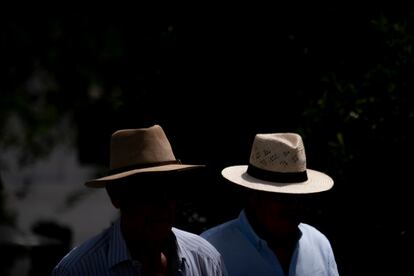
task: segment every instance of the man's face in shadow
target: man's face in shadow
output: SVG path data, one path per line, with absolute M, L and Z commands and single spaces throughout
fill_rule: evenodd
M 132 237 L 136 242 L 145 242 L 162 243 L 167 239 L 171 233 L 171 229 L 174 222 L 178 192 L 178 188 L 180 179 L 173 173 L 161 174 L 144 174 L 137 176 L 129 177 L 112 184 L 108 188 L 108 192 L 111 198 L 113 205 L 121 210 L 121 221 L 123 228 L 133 234 Z
M 285 194 L 257 191 L 250 191 L 248 195 L 248 204 L 250 211 L 255 217 L 256 224 L 260 227 L 260 229 L 266 236 L 282 237 L 296 232 L 302 217 L 303 207 L 303 195 Z

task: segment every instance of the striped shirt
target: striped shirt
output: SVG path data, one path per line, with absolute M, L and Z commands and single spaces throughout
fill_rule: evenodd
M 132 259 L 127 247 L 120 228 L 120 219 L 102 233 L 70 251 L 56 266 L 51 275 L 98 275 L 102 276 L 109 275 L 141 275 L 139 262 Z M 193 276 L 209 275 L 216 276 L 227 275 L 221 256 L 215 248 L 205 240 L 197 235 L 175 228 L 172 231 L 175 237 L 177 251 L 176 262 L 173 266 L 174 268 L 174 275 Z

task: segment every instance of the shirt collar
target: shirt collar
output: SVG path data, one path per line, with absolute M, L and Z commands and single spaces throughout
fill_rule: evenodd
M 240 212 L 238 219 L 239 227 L 241 231 L 247 238 L 255 247 L 259 247 L 267 244 L 267 242 L 259 237 L 254 230 L 249 222 L 244 209 Z
M 184 250 L 178 241 L 177 236 L 179 234 L 178 232 L 179 230 L 173 227 L 172 230 L 172 244 L 175 246 L 176 250 L 174 250 L 174 254 L 173 258 L 174 262 L 174 271 L 182 271 L 185 267 L 187 264 L 184 253 Z
M 131 256 L 129 252 L 125 241 L 121 231 L 120 220 L 119 217 L 114 223 L 110 231 L 112 231 L 111 236 L 109 243 L 108 262 L 110 268 L 114 267 L 120 263 L 127 261 L 133 261 Z M 171 247 L 174 264 L 174 271 L 181 271 L 186 264 L 184 255 L 183 250 L 178 242 L 174 230 L 171 233 Z
M 255 247 L 260 248 L 267 246 L 267 244 L 266 240 L 262 239 L 258 236 L 249 222 L 244 209 L 240 212 L 238 219 L 238 222 L 240 230 Z M 302 236 L 301 222 L 298 227 L 300 238 L 298 239 L 298 243 L 299 243 L 303 235 Z

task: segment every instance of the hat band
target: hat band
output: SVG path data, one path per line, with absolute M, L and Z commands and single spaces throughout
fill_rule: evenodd
M 247 169 L 247 173 L 251 176 L 252 176 L 261 180 L 273 182 L 286 183 L 293 183 L 304 182 L 308 180 L 307 174 L 306 170 L 301 172 L 276 172 L 264 170 L 255 166 L 251 164 L 249 164 Z
M 112 169 L 109 171 L 109 175 L 117 174 L 120 173 L 132 170 L 139 169 L 154 167 L 167 165 L 174 164 L 181 164 L 181 161 L 179 160 L 172 160 L 170 161 L 157 162 L 142 164 L 138 164 L 126 166 L 118 168 Z

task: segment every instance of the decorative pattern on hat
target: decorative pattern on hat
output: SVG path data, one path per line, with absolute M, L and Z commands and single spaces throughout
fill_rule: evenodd
M 279 172 L 291 172 L 306 171 L 306 159 L 304 146 L 299 136 L 299 135 L 291 133 L 290 135 L 286 135 L 282 137 L 278 134 L 256 134 L 255 142 L 250 158 L 250 164 L 259 168 L 270 171 Z
M 322 192 L 331 189 L 334 183 L 332 178 L 325 173 L 307 168 L 306 158 L 304 145 L 301 136 L 295 133 L 269 133 L 265 134 L 256 134 L 252 147 L 248 165 L 235 165 L 227 167 L 222 170 L 223 177 L 233 183 L 252 189 L 270 192 L 294 194 L 305 194 Z

